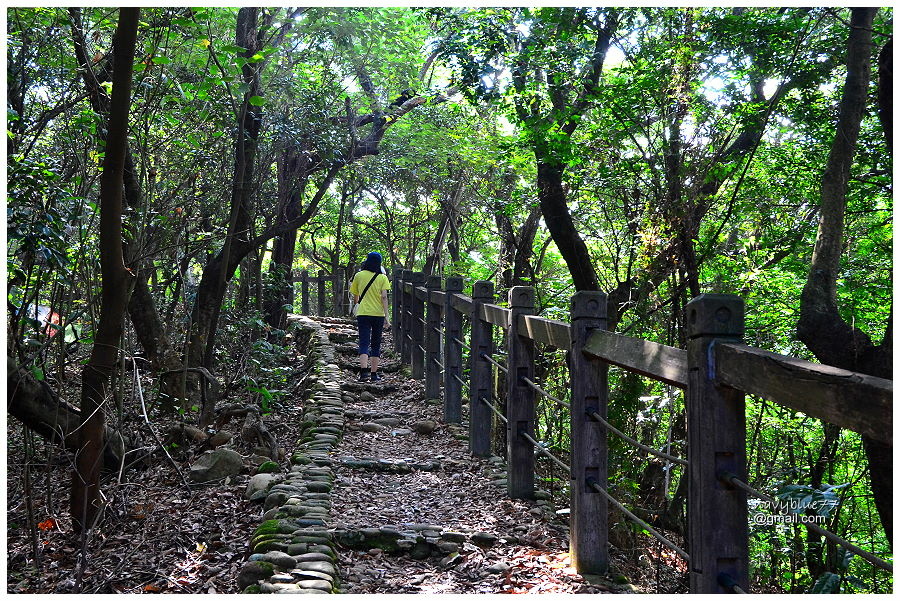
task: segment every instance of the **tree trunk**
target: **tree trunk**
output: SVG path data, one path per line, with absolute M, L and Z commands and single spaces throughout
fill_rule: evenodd
M 893 40 L 892 36 L 879 53 L 878 74 L 879 81 L 878 89 L 879 116 L 885 136 L 888 152 L 893 156 L 893 112 L 892 108 L 893 94 L 892 76 L 893 62 Z
M 30 371 L 17 365 L 14 357 L 8 356 L 8 368 L 7 381 L 9 414 L 20 421 L 32 431 L 50 442 L 61 443 L 66 449 L 74 454 L 80 451 L 79 433 L 83 414 L 75 408 L 60 401 L 53 390 L 44 382 L 36 380 Z M 124 439 L 119 433 L 107 427 L 105 431 L 105 440 L 109 442 L 103 447 L 102 466 L 103 471 L 117 471 L 123 459 Z
M 275 239 L 270 268 L 270 280 L 274 288 L 268 301 L 267 323 L 274 328 L 284 329 L 286 323 L 287 313 L 283 306 L 293 303 L 293 285 L 291 268 L 294 260 L 297 230 L 293 228 L 291 231 Z
M 135 256 L 136 252 L 128 240 L 122 239 L 124 261 L 138 276 L 127 310 L 139 342 L 156 371 L 167 371 L 180 367 L 180 361 L 171 345 L 167 332 L 160 318 L 153 299 L 146 284 L 148 275 L 144 271 L 152 268 L 147 260 Z M 110 99 L 105 89 L 100 86 L 85 44 L 81 22 L 81 8 L 69 8 L 75 54 L 92 107 L 97 113 L 105 114 L 109 113 Z M 133 210 L 139 210 L 144 199 L 130 147 L 126 141 L 123 178 L 125 203 Z M 179 394 L 172 386 L 171 378 L 163 378 L 164 394 Z
M 72 480 L 71 515 L 76 529 L 90 529 L 94 524 L 102 505 L 99 487 L 100 471 L 105 443 L 105 423 L 104 406 L 107 385 L 117 362 L 131 275 L 125 268 L 122 244 L 122 216 L 123 178 L 126 150 L 131 85 L 139 12 L 138 8 L 121 8 L 114 47 L 114 69 L 107 138 L 101 181 L 100 209 L 101 314 L 90 358 L 82 373 L 81 412 L 84 419 L 80 432 L 80 447 Z
M 851 29 L 848 42 L 847 76 L 840 104 L 836 132 L 823 176 L 820 197 L 820 220 L 808 277 L 801 296 L 800 316 L 797 327 L 797 336 L 822 363 L 883 378 L 892 378 L 892 353 L 890 324 L 881 345 L 875 346 L 870 336 L 841 317 L 837 302 L 837 280 L 839 273 L 848 182 L 866 101 L 870 76 L 871 28 L 877 8 L 852 8 Z M 869 463 L 871 482 L 877 508 L 888 539 L 892 542 L 892 447 L 864 436 L 863 441 Z
M 537 168 L 537 179 L 540 205 L 546 226 L 567 265 L 577 291 L 599 291 L 599 282 L 586 245 L 575 226 L 569 211 L 562 179 L 564 166 L 549 160 L 536 150 Z
M 242 66 L 242 78 L 247 87 L 238 118 L 238 123 L 230 207 L 231 211 L 225 243 L 217 258 L 224 268 L 217 271 L 217 283 L 206 290 L 215 290 L 215 296 L 209 299 L 210 303 L 206 303 L 210 312 L 208 321 L 205 325 L 207 330 L 202 365 L 211 372 L 213 371 L 215 340 L 221 308 L 227 286 L 238 264 L 250 249 L 245 248 L 243 253 L 236 253 L 237 261 L 234 268 L 230 268 L 232 249 L 237 246 L 246 246 L 250 233 L 250 198 L 259 132 L 261 128 L 262 108 L 250 103 L 250 98 L 260 95 L 260 73 L 257 67 L 249 61 Z M 237 17 L 235 44 L 246 49 L 242 56 L 250 60 L 260 49 L 259 34 L 257 30 L 259 8 L 253 7 L 241 7 Z M 208 277 L 205 269 L 202 280 Z
M 440 223 L 431 242 L 431 247 L 422 271 L 424 275 L 429 276 L 440 270 L 441 262 L 441 251 L 452 231 L 456 231 L 455 224 L 458 214 L 458 205 L 465 185 L 463 169 L 456 175 L 457 181 L 456 185 L 448 197 L 442 202 Z M 454 243 L 448 244 L 448 252 L 455 248 L 456 261 L 458 260 L 459 250 L 458 234 Z

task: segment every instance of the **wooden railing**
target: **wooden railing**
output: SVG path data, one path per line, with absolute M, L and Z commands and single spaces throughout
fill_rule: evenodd
M 492 413 L 498 409 L 490 404 L 493 368 L 493 327 L 504 329 L 506 353 L 506 431 L 508 471 L 507 492 L 513 499 L 534 497 L 535 418 L 534 353 L 538 342 L 569 351 L 571 432 L 571 549 L 573 564 L 580 573 L 604 573 L 608 567 L 607 534 L 607 450 L 605 421 L 608 401 L 607 373 L 609 364 L 684 389 L 689 447 L 686 464 L 690 592 L 709 593 L 748 590 L 749 568 L 746 475 L 745 393 L 753 394 L 887 443 L 892 441 L 892 382 L 742 345 L 745 303 L 735 295 L 703 294 L 687 304 L 688 349 L 684 350 L 607 331 L 606 296 L 601 292 L 578 292 L 571 299 L 570 324 L 534 316 L 534 289 L 515 286 L 509 293 L 509 309 L 496 305 L 492 282 L 475 281 L 471 296 L 464 295 L 461 277 L 429 277 L 407 270 L 393 270 L 393 332 L 396 350 L 416 378 L 424 379 L 426 396 L 439 399 L 443 382 L 444 420 L 461 422 L 463 389 L 467 389 L 469 402 L 469 449 L 477 457 L 490 455 Z M 469 349 L 468 380 L 463 379 L 463 347 Z M 462 340 L 465 320 L 469 326 L 469 341 Z
M 339 267 L 334 274 L 328 274 L 323 270 L 319 270 L 316 276 L 310 276 L 308 271 L 304 270 L 297 276 L 293 277 L 293 282 L 300 283 L 300 306 L 296 308 L 304 315 L 313 315 L 310 311 L 311 305 L 315 304 L 315 315 L 346 316 L 349 312 L 349 298 L 345 291 L 347 279 L 345 269 Z M 326 284 L 330 285 L 330 298 L 326 292 Z

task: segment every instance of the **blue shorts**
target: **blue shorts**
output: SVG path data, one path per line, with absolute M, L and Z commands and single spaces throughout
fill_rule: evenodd
M 382 332 L 385 320 L 385 316 L 377 316 L 357 315 L 360 339 L 359 350 L 359 355 L 367 355 L 371 357 L 380 357 L 380 348 L 382 336 Z

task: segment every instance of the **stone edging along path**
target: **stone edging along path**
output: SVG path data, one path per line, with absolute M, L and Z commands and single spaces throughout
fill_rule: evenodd
M 327 524 L 331 507 L 331 490 L 334 477 L 330 452 L 338 443 L 343 432 L 344 412 L 340 386 L 340 371 L 335 361 L 334 350 L 327 333 L 318 323 L 305 317 L 291 316 L 288 327 L 298 333 L 311 333 L 307 358 L 312 364 L 306 387 L 301 438 L 290 460 L 291 468 L 289 474 L 256 474 L 248 484 L 246 495 L 251 500 L 264 500 L 264 521 L 256 530 L 250 542 L 251 555 L 238 572 L 238 589 L 244 593 L 330 593 L 338 591 L 339 584 L 334 541 Z

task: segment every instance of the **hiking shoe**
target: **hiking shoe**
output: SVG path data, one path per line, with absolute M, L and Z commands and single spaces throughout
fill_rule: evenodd
M 379 381 L 383 380 L 383 376 L 382 376 L 377 372 L 371 372 L 371 381 L 376 382 L 374 381 Z
M 367 370 L 361 370 L 359 376 L 359 380 L 360 382 L 364 382 L 369 381 L 369 371 Z

